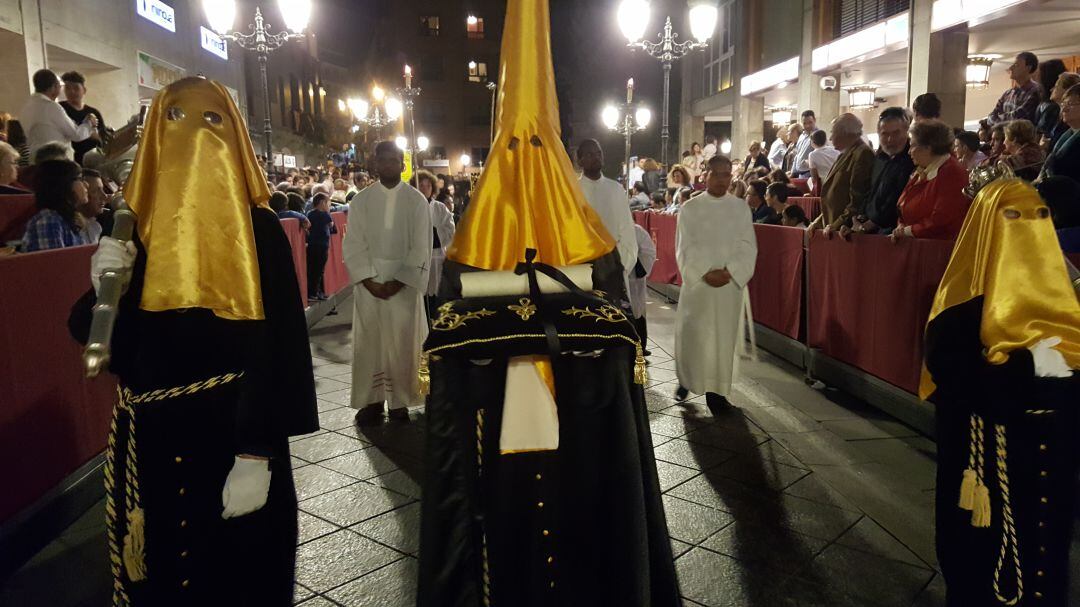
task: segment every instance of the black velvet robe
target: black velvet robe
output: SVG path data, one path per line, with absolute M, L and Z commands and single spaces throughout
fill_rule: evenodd
M 661 498 L 642 386 L 634 382 L 636 335 L 625 317 L 617 322 L 565 313 L 572 308 L 596 311 L 606 304 L 613 315 L 617 309 L 599 296 L 546 296 L 544 305 L 561 339 L 560 355 L 552 357 L 560 437 L 557 451 L 501 455 L 499 442 L 507 365 L 512 356 L 547 353 L 539 315 L 526 321 L 507 307 L 519 304 L 520 297 L 458 300 L 449 304 L 456 315 L 487 309 L 495 314 L 473 318 L 457 329 L 440 331 L 438 317 L 425 349 L 445 347 L 430 359 L 431 394 L 428 400 L 418 602 L 419 607 L 480 607 L 484 605 L 521 607 L 618 605 L 667 607 L 681 604 Z
M 1006 553 L 995 590 L 995 572 L 999 567 L 1004 530 L 1003 495 L 997 464 L 996 425 L 1004 429 L 1009 501 L 1015 525 L 1023 593 L 1016 605 L 1040 605 L 1064 607 L 1068 602 L 1069 550 L 1076 497 L 1077 470 L 1080 459 L 1080 373 L 1068 379 L 1036 378 L 1031 353 L 1025 349 L 1013 351 L 1004 365 L 991 365 L 985 361 L 979 331 L 984 298 L 980 297 L 944 311 L 928 325 L 926 363 L 937 387 L 930 400 L 937 404 L 938 460 L 936 503 L 937 552 L 947 587 L 947 604 L 951 607 L 977 607 L 1002 605 L 998 595 L 1010 600 L 1017 595 L 1018 578 L 1011 550 Z M 990 493 L 991 525 L 985 529 L 971 526 L 971 512 L 958 507 L 962 473 L 969 466 L 970 420 L 972 412 L 984 419 L 985 481 Z
M 109 540 L 114 577 L 114 604 L 157 607 L 176 605 L 292 605 L 297 534 L 296 501 L 288 449 L 288 436 L 314 432 L 318 426 L 313 374 L 306 325 L 288 242 L 276 216 L 269 210 L 253 209 L 252 218 L 260 272 L 265 321 L 226 321 L 203 309 L 162 312 L 139 311 L 146 257 L 140 245 L 130 288 L 122 300 L 113 338 L 111 369 L 119 378 L 122 392 L 127 395 L 114 414 L 107 470 Z M 271 487 L 266 505 L 255 513 L 223 521 L 222 488 L 237 453 L 271 457 Z M 128 529 L 132 488 L 137 494 L 137 504 L 145 513 L 145 580 L 132 582 L 127 567 L 116 561 Z M 95 296 L 92 290 L 75 305 L 70 322 L 73 336 L 86 343 Z M 149 393 L 242 373 L 241 377 L 180 396 L 143 398 Z

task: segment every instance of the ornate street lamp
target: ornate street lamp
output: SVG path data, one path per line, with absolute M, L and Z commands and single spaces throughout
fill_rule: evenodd
M 231 31 L 236 15 L 235 0 L 203 0 L 203 9 L 211 28 L 223 38 L 232 42 L 244 50 L 255 52 L 258 58 L 264 104 L 264 149 L 268 177 L 273 171 L 272 128 L 270 114 L 270 101 L 267 72 L 268 55 L 291 40 L 303 38 L 310 18 L 311 8 L 311 0 L 279 0 L 278 4 L 289 31 L 270 33 L 271 26 L 264 23 L 260 8 L 256 7 L 254 25 L 250 26 L 251 32 L 247 34 Z
M 625 143 L 624 160 L 625 174 L 624 178 L 626 190 L 628 195 L 632 185 L 629 179 L 629 162 L 631 151 L 631 141 L 634 133 L 645 130 L 651 121 L 651 111 L 645 107 L 633 104 L 634 81 L 632 77 L 627 83 L 626 102 L 618 106 L 614 105 L 609 105 L 604 108 L 601 115 L 602 120 L 608 129 L 623 135 Z
M 715 0 L 689 0 L 689 22 L 694 40 L 678 41 L 678 34 L 674 33 L 670 17 L 666 18 L 664 30 L 659 36 L 659 42 L 642 40 L 649 21 L 651 10 L 648 0 L 623 0 L 618 9 L 617 18 L 621 29 L 628 42 L 628 47 L 634 50 L 641 50 L 662 63 L 664 74 L 664 85 L 661 137 L 662 143 L 661 160 L 666 169 L 669 148 L 670 74 L 673 62 L 696 50 L 703 50 L 709 46 L 709 39 L 715 30 L 718 16 L 718 11 Z
M 404 107 L 408 114 L 409 134 L 409 140 L 419 142 L 416 136 L 415 117 L 415 99 L 421 95 L 421 88 L 412 86 L 413 73 L 410 65 L 405 65 L 404 70 L 404 76 L 405 86 L 396 89 L 397 94 L 404 100 Z M 410 152 L 410 157 L 412 165 L 412 174 L 415 175 L 416 171 L 416 149 L 410 148 L 405 151 Z
M 374 85 L 371 92 L 372 104 L 362 98 L 349 98 L 346 102 L 346 106 L 350 111 L 355 121 L 375 130 L 377 138 L 381 138 L 381 130 L 386 127 L 397 122 L 403 114 L 404 106 L 399 99 L 392 97 L 387 97 L 385 92 L 380 86 Z

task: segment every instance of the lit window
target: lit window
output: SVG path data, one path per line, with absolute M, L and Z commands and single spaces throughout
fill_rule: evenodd
M 420 35 L 427 37 L 438 37 L 440 33 L 440 18 L 437 16 L 420 16 Z
M 485 38 L 484 27 L 484 19 L 470 14 L 467 19 L 467 37 L 471 39 L 481 39 Z
M 471 82 L 478 82 L 476 83 L 486 82 L 488 73 L 487 68 L 487 64 L 483 62 L 470 61 L 467 66 L 468 68 L 468 80 Z

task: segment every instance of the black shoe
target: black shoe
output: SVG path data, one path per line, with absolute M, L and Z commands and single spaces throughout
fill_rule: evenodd
M 388 416 L 391 420 L 396 421 L 410 421 L 410 416 L 409 411 L 407 407 L 400 408 L 393 408 L 389 410 Z
M 679 386 L 675 393 L 674 397 L 677 402 L 682 402 L 686 401 L 689 395 L 689 390 L 681 386 Z
M 643 351 L 643 355 L 646 357 L 648 357 L 652 355 L 651 351 L 646 349 L 646 350 Z
M 716 411 L 731 408 L 732 405 L 726 397 L 718 394 L 709 392 L 711 393 L 706 393 L 706 403 L 708 408 L 712 411 Z
M 382 403 L 365 406 L 356 413 L 354 420 L 358 426 L 372 426 L 380 424 L 383 420 L 383 414 Z

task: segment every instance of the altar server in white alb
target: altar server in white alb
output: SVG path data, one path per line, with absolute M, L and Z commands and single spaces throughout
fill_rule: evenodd
M 389 417 L 407 421 L 409 406 L 422 404 L 417 377 L 419 353 L 428 332 L 423 299 L 428 286 L 433 234 L 430 207 L 422 193 L 400 180 L 404 165 L 402 153 L 393 142 L 380 142 L 376 148 L 375 168 L 380 180 L 356 195 L 350 205 L 348 229 L 344 241 L 344 260 L 354 286 L 352 406 L 359 410 L 355 418 L 361 426 L 382 422 L 384 401 L 389 407 Z
M 641 342 L 646 357 L 652 353 L 648 350 L 648 338 L 646 314 L 647 310 L 647 279 L 657 258 L 656 246 L 649 233 L 639 225 L 634 224 L 634 229 L 638 248 L 637 253 L 637 261 L 630 276 L 629 285 L 629 293 L 634 324 Z
M 677 400 L 685 400 L 689 392 L 705 394 L 710 408 L 726 406 L 735 371 L 737 346 L 742 337 L 744 291 L 755 269 L 757 246 L 751 216 L 744 201 L 727 193 L 732 179 L 731 159 L 715 155 L 708 163 L 707 192 L 690 200 L 680 211 L 677 229 L 676 258 L 683 282 L 678 307 L 675 342 L 678 383 Z
M 634 222 L 629 206 L 629 200 L 623 187 L 613 180 L 604 176 L 602 170 L 604 159 L 603 152 L 599 142 L 594 139 L 586 139 L 578 146 L 577 159 L 583 173 L 580 179 L 580 184 L 588 203 L 599 215 L 604 226 L 615 240 L 627 285 L 636 263 L 638 246 L 634 228 Z M 626 295 L 618 297 L 625 300 Z
M 427 291 L 429 315 L 434 312 L 434 306 L 441 278 L 441 274 L 446 255 L 446 250 L 450 245 L 456 230 L 453 215 L 445 204 L 434 198 L 437 193 L 437 178 L 432 172 L 422 170 L 417 173 L 416 182 L 417 188 L 420 192 L 429 202 L 433 227 L 433 234 L 432 253 Z

